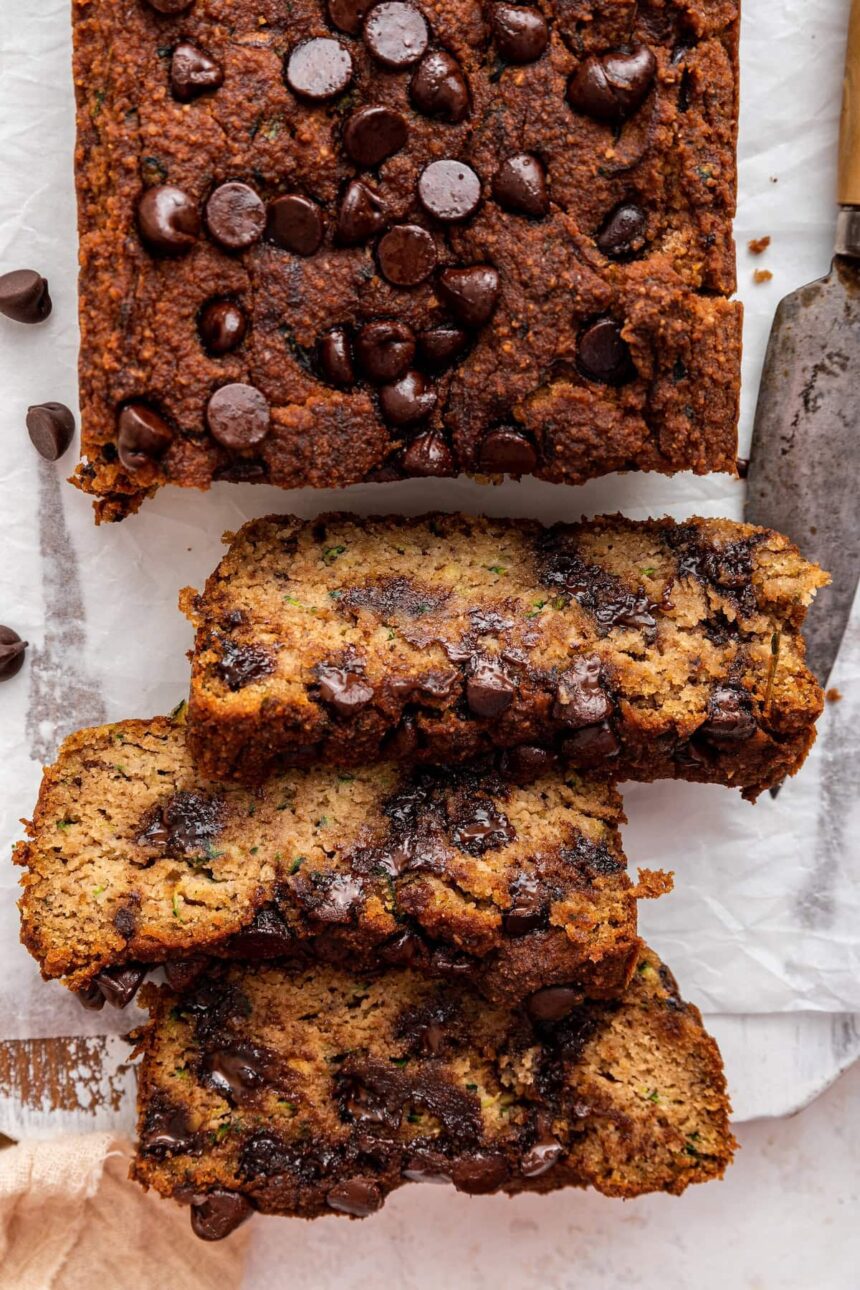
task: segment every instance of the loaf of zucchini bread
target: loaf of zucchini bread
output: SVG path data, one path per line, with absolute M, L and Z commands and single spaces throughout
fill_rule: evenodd
M 257 781 L 279 760 L 293 765 L 320 759 L 342 766 L 360 765 L 379 756 L 448 763 L 474 757 L 489 748 L 539 745 L 558 751 L 566 763 L 620 779 L 674 777 L 739 786 L 749 798 L 798 769 L 812 742 L 823 693 L 805 663 L 800 626 L 815 592 L 828 578 L 776 532 L 720 519 L 630 521 L 616 516 L 568 526 L 440 514 L 416 519 L 332 515 L 307 523 L 286 516 L 253 520 L 242 528 L 201 595 L 183 592 L 183 606 L 197 627 L 189 713 L 189 744 L 202 770 L 213 777 Z
M 345 772 L 320 767 L 278 773 L 254 790 L 208 780 L 195 772 L 187 747 L 182 715 L 79 731 L 65 742 L 55 765 L 46 770 L 28 841 L 18 845 L 15 858 L 24 868 L 21 937 L 48 978 L 61 977 L 91 1005 L 129 1002 L 149 966 L 166 962 L 174 979 L 189 979 L 211 955 L 251 959 L 297 957 L 333 960 L 361 970 L 408 963 L 428 975 L 471 979 L 490 999 L 511 1004 L 543 987 L 560 983 L 588 997 L 613 997 L 623 990 L 638 956 L 636 897 L 658 894 L 671 884 L 667 875 L 643 872 L 636 887 L 628 877 L 618 831 L 623 806 L 615 790 L 572 773 L 554 773 L 538 752 L 525 750 L 446 770 L 428 767 L 411 772 L 389 762 Z
M 147 985 L 141 994 L 153 1017 L 139 1038 L 139 1146 L 132 1173 L 144 1185 L 191 1206 L 192 1227 L 202 1239 L 220 1239 L 254 1211 L 311 1217 L 334 1213 L 363 1218 L 379 1209 L 389 1193 L 406 1182 L 447 1182 L 467 1193 L 550 1191 L 565 1186 L 593 1186 L 608 1196 L 627 1197 L 658 1191 L 680 1194 L 689 1184 L 721 1177 L 733 1154 L 722 1060 L 695 1007 L 682 1002 L 671 974 L 650 951 L 644 952 L 624 999 L 613 1003 L 580 1003 L 565 989 L 545 990 L 526 1006 L 507 1011 L 489 1003 L 463 983 L 436 983 L 407 968 L 371 980 L 328 966 L 223 965 L 183 994 Z

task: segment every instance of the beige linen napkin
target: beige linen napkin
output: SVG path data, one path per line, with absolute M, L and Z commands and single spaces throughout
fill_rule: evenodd
M 0 1150 L 0 1290 L 189 1290 L 238 1290 L 241 1283 L 248 1237 L 247 1229 L 235 1232 L 223 1242 L 208 1245 L 191 1234 L 187 1209 L 145 1192 L 127 1178 L 130 1144 L 107 1133 L 11 1145 Z

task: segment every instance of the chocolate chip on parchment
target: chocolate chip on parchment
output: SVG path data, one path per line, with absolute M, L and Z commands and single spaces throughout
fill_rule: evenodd
M 379 393 L 380 406 L 385 418 L 390 424 L 400 427 L 413 425 L 427 418 L 435 408 L 437 401 L 436 391 L 429 385 L 426 378 L 419 371 L 409 370 L 398 381 L 382 387 Z
M 355 376 L 348 334 L 344 328 L 334 328 L 321 339 L 319 346 L 319 359 L 324 375 L 332 384 L 343 387 L 348 387 L 354 384 Z
M 500 283 L 498 271 L 489 265 L 474 265 L 463 268 L 446 268 L 438 277 L 438 292 L 443 301 L 457 318 L 467 326 L 477 328 L 486 323 L 494 312 L 498 299 Z
M 425 115 L 440 119 L 451 124 L 459 123 L 466 115 L 469 109 L 469 93 L 467 81 L 460 65 L 452 55 L 443 50 L 436 50 L 426 55 L 413 76 L 410 87 L 410 94 L 414 106 Z
M 207 423 L 211 434 L 222 446 L 231 450 L 243 450 L 256 446 L 265 440 L 271 428 L 270 410 L 264 395 L 255 387 L 240 383 L 231 383 L 216 390 L 210 398 L 206 410 Z
M 0 625 L 0 682 L 10 679 L 18 673 L 23 665 L 25 652 L 28 646 L 28 642 L 23 640 L 14 630 L 4 625 Z
M 69 408 L 59 402 L 49 402 L 31 406 L 27 411 L 26 424 L 31 442 L 42 457 L 50 461 L 56 461 L 66 452 L 70 445 L 75 431 L 75 418 Z
M 218 88 L 222 85 L 224 77 L 223 69 L 218 62 L 190 42 L 182 42 L 175 47 L 171 60 L 170 77 L 171 91 L 180 102 L 190 102 L 201 94 Z
M 349 119 L 344 130 L 344 146 L 351 159 L 359 165 L 365 167 L 374 167 L 403 148 L 407 140 L 408 130 L 404 117 L 395 110 L 380 106 L 366 106 L 355 112 Z
M 436 247 L 432 236 L 425 228 L 412 224 L 394 225 L 380 241 L 376 250 L 381 273 L 390 284 L 402 287 L 412 287 L 424 282 L 432 273 L 436 265 Z
M 223 1189 L 216 1189 L 206 1194 L 194 1197 L 190 1210 L 192 1231 L 200 1239 L 207 1241 L 217 1241 L 225 1238 L 252 1215 L 254 1211 L 250 1202 L 243 1195 Z
M 364 22 L 363 39 L 372 55 L 388 69 L 400 70 L 415 64 L 425 53 L 429 40 L 427 23 L 421 12 L 413 5 L 400 0 L 386 0 L 370 10 Z
M 503 427 L 490 432 L 480 446 L 479 465 L 481 469 L 490 473 L 507 474 L 515 476 L 532 473 L 538 463 L 538 455 L 535 447 L 526 434 L 510 427 Z
M 405 451 L 402 460 L 402 465 L 406 474 L 413 477 L 447 477 L 454 474 L 454 461 L 450 450 L 442 434 L 436 431 L 430 431 L 416 437 Z
M 259 195 L 247 184 L 235 180 L 221 185 L 213 191 L 206 205 L 205 216 L 207 227 L 214 240 L 223 248 L 233 251 L 246 249 L 261 239 L 266 225 L 266 207 Z
M 162 185 L 147 189 L 139 201 L 137 211 L 138 224 L 142 239 L 153 250 L 167 256 L 185 255 L 197 241 L 200 230 L 200 219 L 197 206 L 193 199 L 181 189 L 170 185 Z
M 532 63 L 542 56 L 547 46 L 549 35 L 546 20 L 538 9 L 507 4 L 496 4 L 493 10 L 492 18 L 493 34 L 498 52 L 505 61 L 518 65 Z
M 355 346 L 356 355 L 363 370 L 370 380 L 383 385 L 397 380 L 409 370 L 415 354 L 415 338 L 411 328 L 405 323 L 391 320 L 366 324 L 357 335 Z
M 357 245 L 365 242 L 384 229 L 388 221 L 388 211 L 385 203 L 379 195 L 365 183 L 359 180 L 352 180 L 345 190 L 339 206 L 337 222 L 337 238 L 342 245 Z
M 326 1203 L 333 1210 L 360 1218 L 365 1217 L 377 1211 L 383 1203 L 383 1196 L 378 1186 L 370 1180 L 359 1178 L 353 1178 L 335 1185 L 326 1195 Z
M 625 202 L 615 208 L 608 217 L 596 239 L 599 250 L 609 258 L 620 260 L 629 257 L 644 248 L 647 225 L 647 217 L 642 208 L 633 203 Z
M 549 209 L 549 200 L 544 167 L 538 158 L 532 154 L 524 153 L 511 156 L 505 160 L 493 179 L 493 193 L 497 201 L 508 211 L 536 218 L 546 215 Z
M 146 404 L 138 401 L 123 407 L 119 415 L 117 441 L 117 451 L 120 463 L 127 471 L 134 472 L 153 464 L 164 455 L 174 438 L 173 432 L 163 417 Z
M 587 378 L 614 386 L 620 386 L 634 379 L 636 375 L 629 348 L 622 335 L 622 327 L 612 318 L 602 318 L 593 323 L 580 335 L 578 356 L 580 369 Z
M 241 307 L 233 301 L 225 300 L 213 300 L 204 307 L 199 320 L 199 332 L 204 346 L 209 354 L 215 356 L 222 356 L 237 349 L 244 339 L 247 328 L 247 319 Z
M 24 269 L 11 271 L 0 275 L 0 314 L 14 321 L 24 324 L 37 324 L 47 319 L 52 310 L 52 304 L 46 279 L 33 270 Z
M 324 236 L 324 224 L 321 210 L 314 201 L 300 194 L 289 194 L 273 200 L 267 208 L 265 235 L 267 240 L 291 252 L 304 256 L 312 256 L 318 249 Z
M 589 55 L 570 78 L 567 91 L 568 102 L 580 111 L 601 122 L 619 124 L 629 117 L 641 104 L 650 90 L 657 68 L 655 56 L 649 48 L 640 45 L 627 52 L 618 50 L 599 55 Z
M 352 58 L 348 50 L 340 41 L 327 37 L 317 37 L 303 41 L 292 50 L 287 61 L 286 78 L 289 88 L 298 96 L 313 102 L 322 102 L 335 97 L 344 92 L 351 82 L 354 70 Z
M 481 185 L 479 177 L 472 168 L 462 161 L 446 158 L 431 163 L 422 171 L 418 181 L 418 195 L 426 211 L 441 222 L 460 222 L 472 215 L 479 206 L 481 198 Z

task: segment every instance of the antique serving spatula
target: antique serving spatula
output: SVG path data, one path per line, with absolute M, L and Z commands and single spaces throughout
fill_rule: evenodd
M 860 0 L 853 0 L 849 28 L 840 137 L 838 197 L 839 205 L 835 254 L 829 275 L 783 298 L 776 312 L 765 361 L 754 426 L 746 502 L 746 518 L 750 522 L 776 528 L 793 538 L 806 556 L 819 562 L 832 576 L 832 585 L 821 592 L 805 628 L 809 664 L 822 684 L 826 684 L 849 618 L 860 566 L 860 533 L 858 497 L 858 463 L 860 459 Z

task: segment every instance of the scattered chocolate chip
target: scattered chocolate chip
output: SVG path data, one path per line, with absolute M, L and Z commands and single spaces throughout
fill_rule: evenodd
M 518 476 L 531 473 L 538 465 L 538 454 L 530 439 L 522 432 L 509 428 L 500 428 L 490 432 L 481 445 L 479 459 L 480 468 L 490 473 L 507 474 Z
M 264 395 L 255 387 L 240 383 L 231 383 L 216 390 L 210 398 L 206 410 L 207 427 L 215 440 L 227 449 L 240 451 L 256 446 L 265 440 L 271 428 L 270 410 Z
M 439 296 L 459 320 L 469 327 L 478 328 L 487 322 L 494 312 L 498 299 L 500 282 L 497 270 L 487 265 L 475 265 L 463 268 L 446 268 L 438 277 Z
M 410 93 L 413 104 L 423 114 L 454 124 L 460 122 L 466 115 L 469 109 L 469 90 L 465 76 L 457 60 L 445 50 L 436 50 L 426 55 L 413 76 L 410 87 Z
M 183 12 L 189 8 L 194 0 L 145 0 L 150 8 L 163 15 L 175 15 Z
M 752 712 L 750 696 L 746 690 L 727 686 L 718 686 L 711 693 L 708 703 L 708 718 L 700 728 L 698 733 L 712 741 L 733 743 L 747 740 L 756 733 L 757 723 Z
M 629 52 L 611 51 L 602 55 L 590 55 L 570 78 L 567 90 L 568 101 L 580 111 L 601 122 L 620 124 L 640 106 L 650 90 L 657 68 L 656 60 L 651 50 L 644 46 L 636 46 Z
M 367 324 L 360 331 L 356 339 L 355 349 L 358 360 L 366 375 L 375 383 L 386 384 L 397 380 L 408 371 L 415 354 L 415 338 L 411 328 L 405 323 L 394 321 L 381 321 Z
M 461 1159 L 453 1163 L 451 1170 L 452 1181 L 458 1190 L 474 1195 L 487 1194 L 496 1191 L 507 1179 L 510 1174 L 504 1156 L 481 1152 L 476 1152 L 473 1156 Z
M 570 667 L 562 673 L 559 678 L 557 698 L 553 708 L 553 717 L 570 728 L 576 729 L 597 724 L 607 719 L 612 711 L 612 703 L 603 686 L 600 659 L 595 655 L 580 655 L 573 660 Z
M 237 349 L 244 339 L 247 328 L 247 319 L 239 305 L 230 300 L 214 300 L 207 304 L 200 315 L 199 328 L 201 339 L 208 353 L 214 356 L 222 356 Z
M 116 1009 L 125 1008 L 134 997 L 148 970 L 146 966 L 132 964 L 119 967 L 107 968 L 98 973 L 91 985 L 97 987 L 106 1002 Z
M 555 1165 L 564 1154 L 564 1150 L 560 1142 L 555 1138 L 547 1134 L 538 1139 L 522 1158 L 520 1168 L 524 1177 L 531 1178 L 540 1177 Z
M 647 227 L 647 217 L 642 208 L 633 203 L 626 202 L 618 206 L 611 212 L 596 239 L 596 243 L 600 251 L 609 258 L 621 260 L 633 255 L 644 247 Z
M 436 391 L 428 385 L 427 379 L 418 371 L 410 370 L 396 382 L 382 387 L 379 393 L 380 404 L 384 417 L 390 424 L 400 427 L 413 425 L 427 418 L 435 408 L 437 401 Z
M 546 20 L 538 9 L 498 3 L 493 9 L 492 20 L 493 32 L 497 50 L 504 60 L 513 64 L 526 64 L 536 61 L 545 51 L 549 37 Z
M 331 1209 L 354 1217 L 363 1218 L 377 1211 L 383 1203 L 383 1197 L 378 1185 L 368 1180 L 357 1177 L 338 1184 L 327 1193 L 326 1202 Z
M 417 352 L 419 360 L 434 372 L 442 370 L 464 351 L 469 339 L 467 333 L 458 327 L 441 325 L 419 333 L 417 340 Z
M 28 642 L 22 640 L 14 630 L 6 626 L 0 625 L 0 682 L 8 680 L 18 673 L 23 665 L 24 657 Z
M 207 1241 L 223 1240 L 252 1215 L 253 1207 L 245 1197 L 237 1193 L 222 1189 L 217 1189 L 202 1196 L 195 1196 L 191 1206 L 191 1229 L 198 1238 Z
M 750 461 L 749 459 L 738 457 L 736 460 L 736 466 L 738 477 L 743 480 L 747 479 L 749 471 Z
M 359 180 L 353 180 L 348 185 L 341 200 L 338 214 L 337 227 L 338 240 L 345 245 L 357 245 L 365 242 L 385 228 L 388 218 L 387 208 L 383 200 L 366 184 Z
M 91 983 L 85 987 L 77 990 L 76 989 L 75 994 L 81 1006 L 87 1010 L 94 1011 L 101 1011 L 105 1005 L 105 998 L 101 991 L 95 983 Z
M 427 24 L 421 12 L 411 4 L 398 0 L 387 0 L 370 10 L 364 22 L 363 39 L 372 55 L 387 68 L 397 70 L 411 66 L 423 56 L 428 45 L 429 35 Z
M 205 92 L 219 88 L 223 84 L 224 74 L 222 67 L 212 58 L 190 42 L 182 42 L 174 48 L 171 61 L 170 82 L 172 92 L 176 98 L 182 102 L 188 102 Z
M 267 908 L 257 913 L 252 923 L 246 928 L 234 934 L 230 939 L 227 947 L 230 955 L 246 961 L 263 961 L 281 957 L 291 953 L 294 947 L 293 940 L 287 925 L 275 909 Z
M 75 431 L 75 419 L 69 408 L 59 402 L 49 402 L 31 406 L 27 411 L 26 424 L 31 442 L 42 457 L 49 461 L 56 461 L 66 452 L 70 445 Z
M 346 667 L 319 665 L 316 670 L 322 700 L 336 711 L 339 715 L 351 716 L 362 710 L 374 698 L 374 690 L 363 675 Z
M 344 328 L 334 328 L 322 338 L 319 347 L 319 360 L 325 376 L 332 384 L 343 387 L 354 385 L 355 377 L 348 335 Z
M 582 1000 L 582 993 L 571 987 L 559 986 L 550 986 L 537 991 L 527 1000 L 527 1009 L 533 1019 L 544 1022 L 556 1022 L 567 1016 Z
M 502 666 L 493 660 L 477 658 L 474 662 L 466 686 L 466 700 L 471 711 L 480 717 L 497 718 L 511 706 L 515 695 L 515 685 Z
M 151 465 L 163 456 L 173 439 L 173 431 L 163 418 L 145 403 L 130 403 L 121 409 L 118 423 L 117 452 L 121 465 L 131 473 Z
M 52 306 L 47 280 L 34 270 L 12 270 L 0 276 L 0 314 L 14 321 L 25 324 L 34 324 L 44 321 L 51 314 Z
M 547 214 L 549 206 L 545 172 L 542 163 L 532 154 L 524 153 L 510 157 L 505 160 L 493 179 L 493 192 L 496 199 L 504 208 L 512 212 L 532 217 L 541 217 Z
M 140 232 L 143 239 L 150 248 L 164 255 L 176 256 L 186 254 L 196 242 L 200 231 L 200 219 L 196 204 L 185 192 L 175 186 L 163 185 L 147 189 L 138 204 L 137 215 Z
M 636 374 L 627 342 L 623 339 L 621 326 L 611 318 L 602 318 L 595 322 L 582 333 L 579 340 L 579 365 L 584 375 L 590 379 L 614 386 L 619 386 L 633 380 Z
M 247 184 L 239 182 L 228 182 L 215 189 L 208 200 L 205 213 L 206 223 L 211 236 L 224 248 L 230 250 L 243 250 L 256 243 L 262 237 L 266 224 L 266 207 L 259 195 Z
M 357 164 L 364 167 L 374 167 L 403 148 L 407 141 L 408 131 L 406 121 L 400 113 L 389 108 L 378 106 L 368 106 L 358 110 L 349 118 L 344 131 L 344 145 L 349 156 Z
M 449 477 L 454 474 L 454 461 L 450 450 L 443 436 L 438 431 L 430 431 L 416 437 L 405 451 L 402 460 L 403 469 L 409 477 Z
M 481 185 L 477 174 L 465 163 L 452 159 L 443 159 L 431 163 L 422 171 L 418 181 L 418 193 L 422 204 L 429 214 L 443 222 L 458 222 L 466 219 L 475 212 L 481 200 Z
M 321 244 L 324 233 L 324 225 L 322 213 L 318 205 L 310 199 L 299 194 L 291 194 L 276 199 L 270 203 L 267 210 L 265 234 L 266 239 L 287 250 L 303 256 L 313 255 Z
M 582 729 L 565 739 L 562 748 L 563 755 L 574 764 L 584 768 L 597 766 L 618 756 L 620 749 L 620 742 L 606 721 Z
M 436 265 L 436 250 L 432 235 L 425 229 L 417 225 L 395 225 L 381 240 L 377 248 L 377 256 L 381 272 L 388 282 L 396 286 L 407 287 L 418 285 L 430 276 Z
M 295 47 L 288 57 L 286 76 L 288 86 L 297 95 L 313 102 L 322 102 L 338 96 L 346 90 L 353 77 L 353 64 L 351 55 L 344 45 L 332 38 L 313 38 L 304 41 Z
M 339 30 L 351 35 L 359 35 L 366 15 L 376 0 L 328 0 L 328 8 L 329 16 L 333 26 Z

